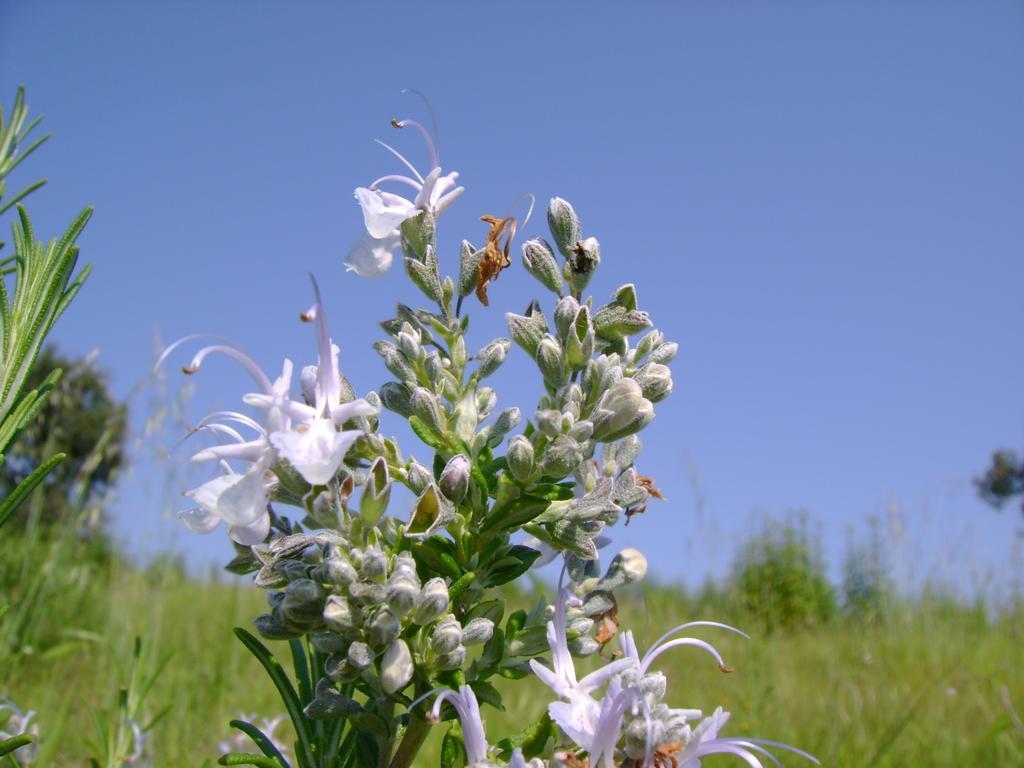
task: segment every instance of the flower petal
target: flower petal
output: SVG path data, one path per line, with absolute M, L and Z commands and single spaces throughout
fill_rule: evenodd
M 191 531 L 201 534 L 207 534 L 213 531 L 220 523 L 220 519 L 216 516 L 200 508 L 195 508 L 179 512 L 179 517 L 182 521 Z
M 341 432 L 336 431 L 332 421 L 318 418 L 311 421 L 305 431 L 284 431 L 271 433 L 270 441 L 279 452 L 302 476 L 310 485 L 324 485 L 334 477 L 338 470 L 346 453 L 362 432 L 358 430 L 352 430 Z
M 353 244 L 345 259 L 345 263 L 348 269 L 364 277 L 376 277 L 385 273 L 391 266 L 393 259 L 393 252 L 400 247 L 400 235 L 394 230 L 387 237 L 379 238 L 373 237 L 367 233 L 363 233 Z
M 416 206 L 410 201 L 396 194 L 363 188 L 356 188 L 355 196 L 363 212 L 365 226 L 368 233 L 373 238 L 380 239 L 388 236 L 406 219 L 416 212 Z

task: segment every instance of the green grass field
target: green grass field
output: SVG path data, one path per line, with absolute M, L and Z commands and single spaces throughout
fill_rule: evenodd
M 828 766 L 1024 766 L 1024 729 L 1011 705 L 1024 712 L 1024 612 L 1017 610 L 992 620 L 983 605 L 968 606 L 936 598 L 889 606 L 882 620 L 871 622 L 839 618 L 807 628 L 768 632 L 730 598 L 707 590 L 701 598 L 667 587 L 648 587 L 623 597 L 624 625 L 633 628 L 642 647 L 674 623 L 697 618 L 724 620 L 751 631 L 751 641 L 708 629 L 700 634 L 716 644 L 736 671 L 724 675 L 701 650 L 676 649 L 661 657 L 675 705 L 712 709 L 718 704 L 735 713 L 728 733 L 775 739 L 807 749 Z M 58 562 L 69 553 L 14 558 L 9 540 L 3 548 L 4 644 L 0 649 L 0 690 L 25 708 L 37 709 L 41 740 L 38 766 L 76 766 L 95 753 L 96 722 L 116 721 L 116 701 L 136 634 L 151 644 L 151 659 L 171 656 L 143 707 L 147 717 L 170 707 L 149 735 L 156 766 L 199 766 L 216 762 L 218 742 L 228 734 L 227 722 L 243 711 L 272 717 L 281 709 L 258 664 L 231 635 L 232 626 L 245 626 L 263 607 L 263 595 L 253 587 L 188 581 L 173 569 L 140 571 L 129 566 Z M 504 684 L 507 710 L 486 712 L 490 734 L 507 735 L 539 716 L 545 699 L 534 681 Z M 444 726 L 438 726 L 418 765 L 434 766 Z M 707 766 L 735 764 L 728 757 L 709 758 Z M 784 764 L 799 765 L 802 759 L 790 755 Z

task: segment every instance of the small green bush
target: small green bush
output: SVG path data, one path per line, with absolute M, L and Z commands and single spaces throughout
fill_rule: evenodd
M 836 614 L 836 600 L 832 586 L 827 579 L 818 541 L 809 531 L 806 515 L 789 516 L 784 522 L 767 519 L 762 529 L 741 546 L 733 569 L 732 586 L 748 612 L 768 629 L 814 625 L 828 622 Z

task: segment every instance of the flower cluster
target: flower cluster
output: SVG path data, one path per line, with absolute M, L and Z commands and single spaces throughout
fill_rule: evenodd
M 425 174 L 386 144 L 412 175 L 385 175 L 354 192 L 366 227 L 347 255 L 348 268 L 363 276 L 381 275 L 400 250 L 406 275 L 427 301 L 419 308 L 401 304 L 381 325 L 386 336 L 375 344 L 389 377 L 360 400 L 339 369 L 339 353 L 328 332 L 324 304 L 314 281 L 315 304 L 301 316 L 316 327 L 317 363 L 302 370 L 298 397 L 292 397 L 292 362 L 273 381 L 239 348 L 220 342 L 199 349 L 185 370 L 194 374 L 214 352 L 234 358 L 252 375 L 257 389 L 241 398 L 249 410 L 211 413 L 195 430 L 218 440 L 192 457 L 219 467 L 214 477 L 187 494 L 196 505 L 181 516 L 190 529 L 206 533 L 224 521 L 237 551 L 228 569 L 253 578 L 268 594 L 269 611 L 253 621 L 264 640 L 288 640 L 297 679 L 293 686 L 261 640 L 240 629 L 237 634 L 273 677 L 295 729 L 294 764 L 306 768 L 360 764 L 410 766 L 434 721 L 459 717 L 462 727 L 447 734 L 447 766 L 461 753 L 471 766 L 694 766 L 704 753 L 731 752 L 756 767 L 767 742 L 719 738 L 727 716 L 719 710 L 694 726 L 700 711 L 669 707 L 665 677 L 649 668 L 660 653 L 685 644 L 706 650 L 725 668 L 717 649 L 700 639 L 675 636 L 691 626 L 724 626 L 702 621 L 677 627 L 641 656 L 629 632 L 619 632 L 617 591 L 645 577 L 648 563 L 636 549 L 621 550 L 602 571 L 599 554 L 616 522 L 644 511 L 651 498 L 661 498 L 652 478 L 639 473 L 640 437 L 674 387 L 668 366 L 678 351 L 640 307 L 635 286 L 625 283 L 603 304 L 584 293 L 602 259 L 600 241 L 585 231 L 573 206 L 557 196 L 548 203 L 547 220 L 551 241 L 536 236 L 521 244 L 522 265 L 549 297 L 550 307 L 531 300 L 523 314 L 507 313 L 508 335 L 471 347 L 463 301 L 473 295 L 489 307 L 488 287 L 511 262 L 510 247 L 520 224 L 513 216 L 480 216 L 490 229 L 481 248 L 462 240 L 455 275 L 442 275 L 437 219 L 463 192 L 456 173 L 442 174 L 435 137 L 417 120 L 395 120 L 395 128 L 411 128 L 424 138 L 431 162 Z M 534 732 L 488 745 L 479 704 L 501 704 L 492 677 L 519 678 L 533 674 L 551 689 L 554 700 Z M 532 567 L 560 558 L 569 582 L 550 605 L 542 598 L 533 610 L 508 610 L 500 587 L 523 577 Z M 538 374 L 539 401 L 531 413 L 502 407 L 488 377 L 522 351 Z M 421 444 L 419 461 L 379 432 L 382 408 L 407 423 Z M 623 655 L 580 679 L 573 660 L 618 645 Z M 256 726 L 246 722 L 244 729 L 274 765 L 293 764 Z M 409 198 L 381 189 L 388 184 L 413 189 Z M 393 515 L 396 499 L 410 500 Z

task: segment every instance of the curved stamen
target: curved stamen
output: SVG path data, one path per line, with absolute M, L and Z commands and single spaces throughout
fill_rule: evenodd
M 418 130 L 424 139 L 428 149 L 432 169 L 440 166 L 438 153 L 431 135 L 423 125 L 417 121 L 410 119 L 404 119 L 400 121 L 392 118 L 391 123 L 393 127 L 400 129 L 407 126 L 411 126 Z
M 440 151 L 441 147 L 439 125 L 434 108 L 429 100 L 423 93 L 416 89 L 412 88 L 404 88 L 401 93 L 411 93 L 417 96 L 424 104 L 430 117 L 433 131 L 434 142 L 437 152 L 438 159 L 440 156 Z
M 406 176 L 394 174 L 383 176 L 373 181 L 367 188 L 371 190 L 375 190 L 383 183 L 389 182 L 404 183 L 414 188 L 418 192 L 423 185 Z
M 789 751 L 807 759 L 818 765 L 822 764 L 817 758 L 810 754 L 798 748 L 779 742 L 757 738 L 739 738 L 735 739 L 726 739 L 729 741 L 734 741 L 737 743 L 748 743 L 751 745 L 766 745 L 771 746 Z
M 649 652 L 641 664 L 640 669 L 641 674 L 645 674 L 651 662 L 663 653 L 675 647 L 688 646 L 693 646 L 701 648 L 713 655 L 723 672 L 732 672 L 731 668 L 727 666 L 718 651 L 711 645 L 705 641 L 694 638 L 680 638 L 665 643 Z
M 238 443 L 242 443 L 246 442 L 242 435 L 234 429 L 224 424 L 215 423 L 209 423 L 191 430 L 189 434 L 196 434 L 200 432 L 211 432 L 215 434 L 226 435 L 231 439 Z
M 509 208 L 507 216 L 514 219 L 514 211 L 517 205 L 525 198 L 529 198 L 530 202 L 526 215 L 519 226 L 525 228 L 531 219 L 536 203 L 536 196 L 529 192 L 521 194 L 513 203 Z
M 197 423 L 196 428 L 197 429 L 218 419 L 221 419 L 235 422 L 251 428 L 262 435 L 267 433 L 260 424 L 250 417 L 242 413 L 233 411 L 217 411 L 207 415 Z
M 194 357 L 190 365 L 183 368 L 183 372 L 187 375 L 195 374 L 200 368 L 204 359 L 212 353 L 221 353 L 237 361 L 251 374 L 258 385 L 267 394 L 272 393 L 272 385 L 268 377 L 250 357 L 235 347 L 227 345 L 212 345 L 199 350 Z
M 173 342 L 165 348 L 158 358 L 153 367 L 154 371 L 159 368 L 174 351 L 185 343 L 199 339 L 215 339 L 229 344 L 233 344 L 230 340 L 214 334 L 204 333 L 197 334 L 191 334 L 180 338 Z
M 336 350 L 330 339 L 326 315 L 318 285 L 314 275 L 309 274 L 313 287 L 316 303 L 313 309 L 306 313 L 303 319 L 313 314 L 315 322 L 318 344 L 317 385 L 319 401 L 315 405 L 318 417 L 324 415 L 325 409 L 338 402 L 340 395 L 340 387 Z
M 386 143 L 378 139 L 374 139 L 375 142 L 382 146 L 396 156 L 413 174 L 422 184 L 424 178 L 409 161 L 395 149 Z
M 711 627 L 723 629 L 736 633 L 749 640 L 750 636 L 738 629 L 722 623 L 711 621 L 694 621 L 679 625 L 667 631 L 654 642 L 650 649 L 641 661 L 642 665 L 648 663 L 648 658 L 654 650 L 670 637 L 676 633 L 694 627 Z

